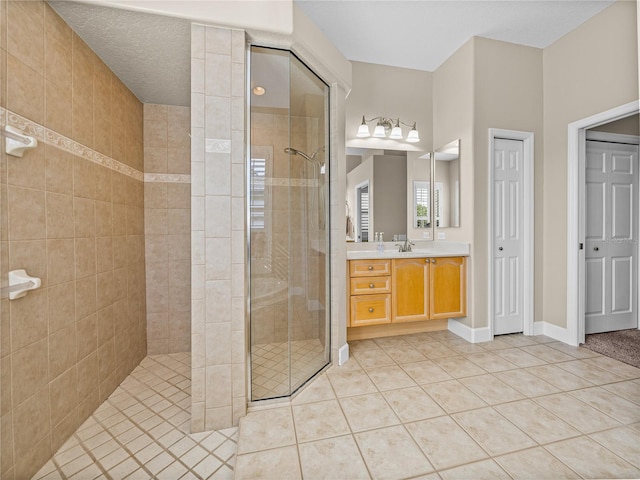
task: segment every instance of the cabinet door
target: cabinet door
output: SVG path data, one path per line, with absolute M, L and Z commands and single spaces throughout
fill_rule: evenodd
M 465 257 L 443 257 L 431 259 L 430 272 L 430 284 L 431 286 L 429 298 L 431 317 L 433 319 L 440 319 L 457 318 L 466 316 L 466 261 Z
M 404 259 L 394 259 L 392 266 L 392 322 L 409 322 L 429 319 L 429 305 L 427 296 L 429 289 L 429 259 L 421 258 L 408 258 Z

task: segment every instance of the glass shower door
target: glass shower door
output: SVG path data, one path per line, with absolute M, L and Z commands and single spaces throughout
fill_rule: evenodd
M 290 395 L 326 365 L 330 359 L 329 283 L 328 174 L 328 86 L 291 52 L 252 46 L 251 53 L 251 79 L 250 122 L 251 131 L 249 177 L 250 279 L 251 397 L 253 401 Z

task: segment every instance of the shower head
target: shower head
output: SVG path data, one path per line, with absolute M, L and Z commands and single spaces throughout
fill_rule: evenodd
M 306 154 L 306 153 L 291 147 L 286 147 L 284 150 L 285 153 L 292 155 L 298 155 L 302 157 L 306 160 L 312 163 L 321 163 L 317 159 L 318 152 L 326 150 L 324 146 L 317 148 L 311 155 Z

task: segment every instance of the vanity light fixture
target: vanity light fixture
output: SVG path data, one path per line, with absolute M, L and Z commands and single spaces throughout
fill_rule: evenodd
M 356 136 L 359 138 L 367 138 L 372 136 L 369 129 L 368 122 L 378 121 L 373 133 L 373 137 L 378 138 L 385 138 L 388 136 L 389 139 L 399 140 L 403 139 L 403 135 L 401 125 L 403 125 L 411 128 L 405 140 L 410 143 L 415 143 L 420 141 L 419 134 L 416 128 L 416 122 L 409 124 L 402 122 L 399 118 L 395 120 L 380 116 L 371 119 L 367 119 L 363 116 Z

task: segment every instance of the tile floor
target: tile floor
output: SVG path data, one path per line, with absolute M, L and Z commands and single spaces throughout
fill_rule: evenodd
M 96 478 L 117 480 L 122 479 L 232 479 L 237 446 L 237 428 L 189 435 L 190 421 L 191 358 L 189 353 L 147 356 L 114 392 L 56 453 L 52 459 L 35 475 L 34 479 L 67 479 L 90 480 Z
M 235 479 L 392 479 L 413 478 L 436 479 L 481 479 L 640 478 L 640 370 L 582 348 L 573 348 L 544 337 L 504 336 L 483 344 L 470 344 L 446 331 L 349 343 L 352 357 L 343 367 L 333 366 L 288 403 L 255 410 L 241 420 L 235 469 Z
M 290 391 L 294 390 L 306 381 L 310 375 L 320 370 L 328 363 L 325 355 L 328 355 L 319 339 L 292 341 L 290 346 L 287 342 L 279 343 L 256 344 L 252 346 L 251 352 L 252 374 L 252 400 L 266 399 L 288 395 Z M 291 355 L 291 362 L 288 360 Z

